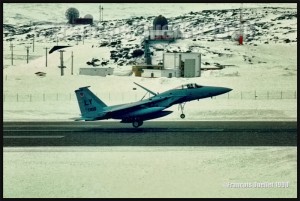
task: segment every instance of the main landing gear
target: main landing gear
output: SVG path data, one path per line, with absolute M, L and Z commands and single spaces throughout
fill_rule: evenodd
M 185 114 L 183 112 L 186 102 L 182 103 L 180 103 L 179 106 L 180 109 L 182 114 L 180 116 L 183 120 L 185 118 Z
M 140 127 L 143 123 L 143 121 L 135 121 L 133 122 L 132 123 L 133 127 L 136 128 Z

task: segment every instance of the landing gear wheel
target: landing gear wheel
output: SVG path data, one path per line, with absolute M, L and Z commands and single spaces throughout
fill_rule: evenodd
M 180 109 L 182 114 L 180 116 L 183 120 L 185 118 L 185 114 L 183 114 L 185 104 L 187 103 L 185 101 L 184 103 L 181 103 L 178 105 L 178 109 Z
M 133 122 L 132 123 L 133 127 L 136 128 L 137 128 L 143 124 L 143 121 L 135 121 Z

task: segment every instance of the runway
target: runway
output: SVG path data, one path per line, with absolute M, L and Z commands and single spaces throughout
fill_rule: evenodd
M 132 128 L 131 124 L 122 124 L 117 121 L 99 121 L 95 122 L 3 122 L 3 145 L 7 147 L 18 146 L 297 146 L 297 122 L 260 122 L 214 121 L 152 121 L 144 122 L 143 126 L 139 128 Z

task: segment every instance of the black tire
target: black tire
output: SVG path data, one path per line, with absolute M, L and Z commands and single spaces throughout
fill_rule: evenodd
M 180 116 L 183 120 L 185 118 L 185 114 L 181 114 Z
M 143 124 L 143 122 L 141 121 L 136 121 L 132 122 L 133 127 L 136 128 L 137 128 Z

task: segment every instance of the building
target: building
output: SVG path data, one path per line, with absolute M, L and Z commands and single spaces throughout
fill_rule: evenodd
M 136 77 L 141 77 L 145 69 L 156 70 L 162 70 L 163 68 L 163 66 L 161 65 L 141 65 L 137 66 L 133 66 L 132 69 L 132 70 Z
M 93 18 L 76 18 L 75 17 L 73 25 L 74 24 L 93 24 Z
M 177 73 L 175 69 L 164 69 L 160 70 L 154 69 L 143 69 L 142 76 L 143 77 L 149 78 L 166 77 L 170 78 L 175 77 L 177 77 L 176 73 Z
M 80 68 L 79 71 L 79 75 L 85 75 L 96 76 L 100 76 L 105 77 L 107 75 L 112 75 L 114 69 L 109 67 L 107 68 L 98 68 L 92 67 L 94 68 Z
M 163 65 L 147 65 L 133 66 L 132 70 L 135 75 L 135 76 L 142 77 L 154 78 L 157 77 L 166 77 L 170 78 L 175 77 L 200 77 L 201 75 L 201 54 L 199 53 L 164 53 L 163 56 Z
M 172 69 L 176 71 L 175 75 L 177 76 L 175 77 L 200 77 L 201 75 L 201 54 L 199 53 L 164 53 L 163 56 L 163 63 L 164 69 Z

